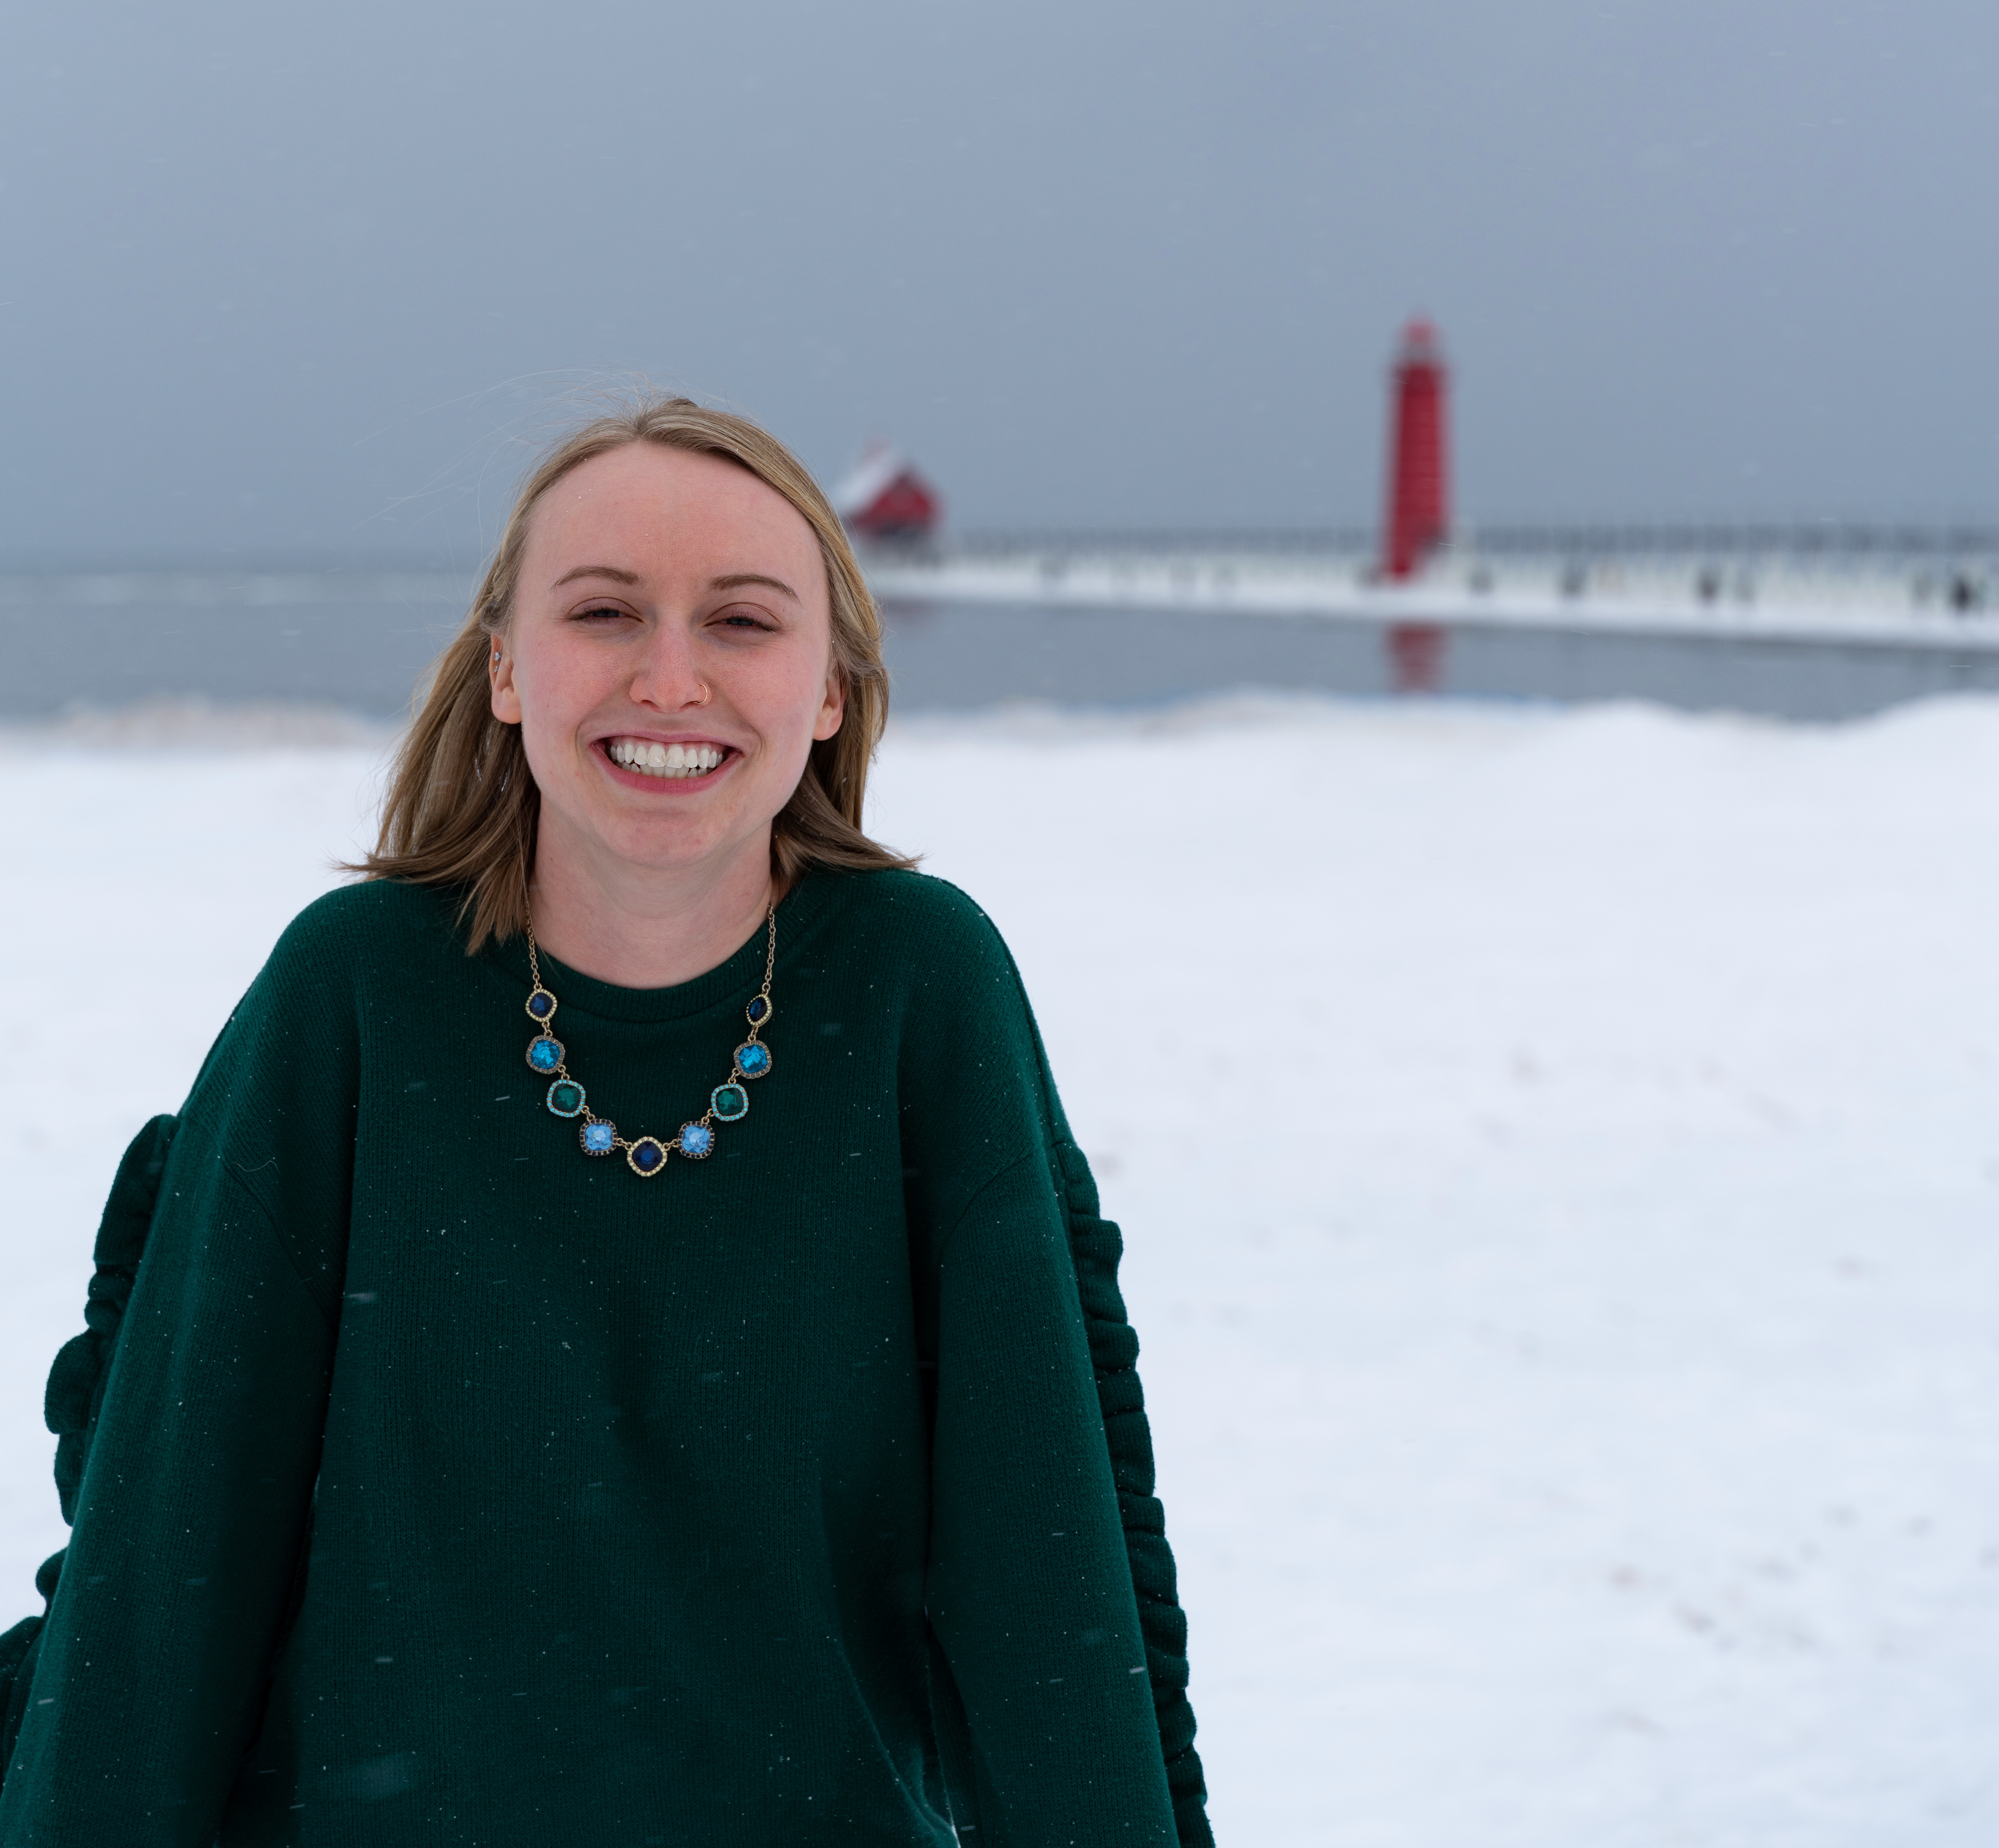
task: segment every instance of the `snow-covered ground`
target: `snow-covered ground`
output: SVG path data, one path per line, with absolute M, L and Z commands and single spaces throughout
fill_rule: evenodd
M 1999 1839 L 1999 1480 L 1990 1428 L 1999 1392 L 1998 703 L 1944 703 L 1839 730 L 1798 730 L 1618 708 L 1566 713 L 1263 702 L 1119 719 L 1027 715 L 905 726 L 884 751 L 874 826 L 983 901 L 1019 952 L 1078 1129 L 1128 1238 L 1127 1271 L 1192 1632 L 1195 1697 L 1225 1848 L 1971 1848 Z M 0 1603 L 26 1613 L 34 1562 L 61 1541 L 38 1411 L 47 1358 L 78 1323 L 95 1214 L 123 1142 L 146 1114 L 171 1105 L 276 931 L 361 836 L 379 744 L 327 726 L 304 748 L 252 723 L 221 740 L 15 735 L 0 745 L 0 852 L 14 1052 L 0 1079 Z

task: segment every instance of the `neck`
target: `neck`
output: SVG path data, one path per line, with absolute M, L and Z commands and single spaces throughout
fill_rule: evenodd
M 771 872 L 768 834 L 720 865 L 664 870 L 593 863 L 557 830 L 542 827 L 529 897 L 535 937 L 542 950 L 586 976 L 620 986 L 641 989 L 672 986 L 696 978 L 727 960 L 764 924 L 769 908 L 779 896 Z

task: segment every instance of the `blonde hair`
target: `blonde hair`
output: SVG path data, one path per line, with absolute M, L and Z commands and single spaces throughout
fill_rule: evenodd
M 375 849 L 352 868 L 368 876 L 460 889 L 469 953 L 521 932 L 526 924 L 540 799 L 517 727 L 493 716 L 488 673 L 491 643 L 508 629 L 532 517 L 542 496 L 567 473 L 591 458 L 638 442 L 723 459 L 740 466 L 784 498 L 815 531 L 829 584 L 833 659 L 845 693 L 843 723 L 832 738 L 814 741 L 802 779 L 771 826 L 772 875 L 782 888 L 812 867 L 867 869 L 909 867 L 913 862 L 871 840 L 861 828 L 867 774 L 886 719 L 889 680 L 882 657 L 882 619 L 837 515 L 805 469 L 777 439 L 744 418 L 674 397 L 644 400 L 589 422 L 553 446 L 525 478 L 463 627 L 433 665 L 414 720 L 394 761 Z

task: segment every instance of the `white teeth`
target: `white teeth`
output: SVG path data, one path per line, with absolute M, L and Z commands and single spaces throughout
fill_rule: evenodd
M 612 739 L 608 747 L 609 756 L 621 765 L 646 775 L 684 779 L 705 774 L 720 766 L 725 753 L 719 748 L 708 744 L 667 745 L 654 741 L 627 738 Z

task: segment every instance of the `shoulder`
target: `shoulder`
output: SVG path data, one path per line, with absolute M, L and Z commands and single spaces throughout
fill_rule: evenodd
M 943 947 L 999 943 L 999 934 L 986 914 L 969 895 L 944 879 L 916 870 L 884 869 L 817 874 L 831 889 L 833 904 L 850 918 L 892 933 L 899 938 L 934 940 Z
M 426 949 L 449 947 L 457 938 L 454 896 L 435 889 L 392 880 L 369 880 L 334 889 L 304 908 L 288 925 L 273 950 L 266 973 L 298 972 L 323 979 L 338 971 L 365 969 L 386 956 L 397 958 Z
M 275 1096 L 325 1083 L 350 1087 L 364 1018 L 381 1011 L 383 987 L 435 983 L 441 960 L 465 961 L 454 893 L 402 882 L 372 880 L 336 888 L 303 908 L 284 930 L 257 976 L 227 1018 L 204 1060 L 184 1109 L 197 1115 L 206 1102 L 220 1109 L 247 1084 Z
M 907 1203 L 916 1219 L 936 1230 L 954 1225 L 968 1203 L 996 1174 L 1049 1148 L 1064 1132 L 1062 1115 L 1031 1007 L 1013 958 L 997 927 L 972 897 L 945 880 L 913 872 L 883 871 L 844 876 L 835 896 L 827 958 L 851 991 L 843 1004 L 880 1020 L 892 1036 Z
M 1013 959 L 996 926 L 971 896 L 948 881 L 916 871 L 881 870 L 826 875 L 832 889 L 830 909 L 833 929 L 845 952 L 948 979 L 978 975 L 1017 981 Z
M 323 1031 L 354 1020 L 366 992 L 390 974 L 407 974 L 414 966 L 441 955 L 463 959 L 463 940 L 457 930 L 454 894 L 401 882 L 373 880 L 338 888 L 308 905 L 287 925 L 225 1028 L 225 1035 L 309 1018 Z
M 1042 1063 L 1038 1027 L 1018 968 L 998 928 L 971 896 L 945 880 L 916 872 L 888 870 L 840 875 L 832 905 L 827 961 L 837 962 L 847 979 L 865 986 L 875 1006 L 899 1018 L 906 1053 L 927 1049 L 948 1063 L 969 1040 L 1028 1070 Z

